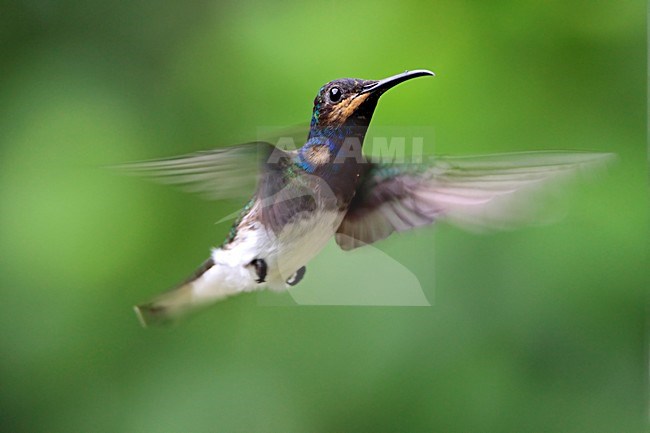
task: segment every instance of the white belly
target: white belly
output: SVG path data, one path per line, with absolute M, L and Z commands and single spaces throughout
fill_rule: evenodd
M 224 248 L 217 248 L 212 251 L 213 265 L 192 280 L 160 296 L 147 305 L 140 306 L 137 310 L 144 322 L 150 319 L 148 315 L 160 315 L 162 310 L 164 317 L 173 317 L 198 306 L 241 293 L 268 288 L 275 290 L 284 290 L 289 287 L 286 281 L 323 249 L 338 227 L 344 214 L 338 212 L 321 210 L 314 213 L 312 217 L 286 226 L 280 233 L 276 234 L 256 221 L 242 226 L 235 239 Z M 250 263 L 255 259 L 263 259 L 267 265 L 265 281 L 260 283 L 256 268 Z
M 253 224 L 245 230 L 241 230 L 231 245 L 226 248 L 215 248 L 211 255 L 216 264 L 194 283 L 196 294 L 208 298 L 218 298 L 268 287 L 274 290 L 284 290 L 288 287 L 286 281 L 300 268 L 305 265 L 321 251 L 334 234 L 344 215 L 336 211 L 317 211 L 310 219 L 304 219 L 286 226 L 277 236 L 272 230 L 268 230 L 258 223 Z M 263 259 L 267 265 L 267 273 L 265 282 L 257 283 L 258 275 L 250 264 L 255 259 Z
M 297 222 L 288 226 L 277 236 L 273 242 L 266 259 L 270 269 L 274 269 L 273 279 L 277 279 L 283 284 L 300 268 L 304 266 L 320 252 L 335 233 L 344 215 L 336 211 L 322 211 L 317 213 L 311 218 Z

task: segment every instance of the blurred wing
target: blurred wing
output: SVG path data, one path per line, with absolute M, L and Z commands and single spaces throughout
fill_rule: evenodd
M 214 200 L 239 197 L 251 195 L 258 181 L 261 169 L 266 161 L 274 157 L 276 151 L 284 153 L 269 143 L 263 142 L 256 142 L 185 155 L 173 158 L 130 163 L 113 167 L 134 175 L 147 176 L 161 183 L 178 186 L 183 191 L 200 194 L 203 198 Z
M 579 172 L 598 167 L 613 159 L 614 154 L 567 152 L 535 152 L 531 153 L 499 154 L 476 157 L 436 158 L 432 165 L 397 165 L 370 163 L 358 192 L 336 234 L 337 242 L 342 249 L 349 250 L 385 238 L 392 233 L 426 225 L 440 219 L 471 228 L 506 228 L 533 220 L 540 215 L 540 191 L 548 191 L 550 186 Z

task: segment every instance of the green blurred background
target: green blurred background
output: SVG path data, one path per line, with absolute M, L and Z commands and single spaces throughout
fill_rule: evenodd
M 3 292 L 0 307 L 0 430 L 8 432 L 594 432 L 640 432 L 647 428 L 647 289 L 646 4 L 641 1 L 562 2 L 510 1 L 296 2 L 114 1 L 98 2 L 31 0 L 0 5 L 0 284 Z M 242 204 L 236 201 L 208 202 L 135 178 L 121 177 L 103 167 L 114 163 L 180 154 L 255 138 L 257 127 L 307 123 L 315 93 L 324 82 L 341 77 L 381 78 L 410 68 L 432 68 L 438 77 L 405 84 L 382 99 L 372 125 L 426 126 L 436 131 L 426 142 L 427 150 L 450 155 L 544 149 L 575 149 L 617 152 L 620 158 L 605 177 L 566 188 L 566 217 L 554 225 L 477 236 L 445 225 L 391 238 L 377 246 L 417 275 L 432 307 L 263 307 L 255 295 L 242 296 L 217 305 L 174 329 L 142 330 L 130 307 L 186 277 L 224 237 L 229 226 L 213 223 Z M 345 285 L 350 273 L 333 266 L 328 274 L 308 273 L 302 284 Z

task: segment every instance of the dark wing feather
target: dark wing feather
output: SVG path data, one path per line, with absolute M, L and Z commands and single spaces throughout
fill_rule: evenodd
M 444 220 L 472 228 L 505 228 L 534 219 L 540 215 L 539 192 L 549 190 L 549 186 L 580 171 L 600 166 L 613 158 L 613 154 L 605 154 L 573 152 L 535 152 L 527 153 L 492 155 L 479 157 L 436 158 L 431 165 L 393 165 L 373 163 L 368 165 L 361 185 L 336 235 L 337 242 L 345 251 L 385 238 L 395 231 L 402 231 L 430 224 L 437 220 Z
M 283 151 L 277 151 L 278 158 L 265 163 L 257 194 L 259 205 L 259 219 L 266 227 L 271 228 L 277 235 L 287 224 L 300 217 L 302 212 L 310 212 L 316 210 L 315 183 L 316 177 L 304 173 L 302 169 L 295 164 L 293 155 Z
M 204 198 L 212 200 L 241 197 L 252 194 L 258 181 L 261 169 L 266 161 L 275 157 L 276 151 L 284 153 L 269 143 L 263 142 L 255 142 L 185 155 L 168 159 L 153 160 L 119 165 L 113 168 L 135 175 L 147 176 L 161 183 L 175 185 L 184 191 L 199 194 Z

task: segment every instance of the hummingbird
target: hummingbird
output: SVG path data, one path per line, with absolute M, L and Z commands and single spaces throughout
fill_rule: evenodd
M 350 250 L 382 240 L 392 234 L 442 221 L 477 227 L 507 227 L 525 217 L 528 207 L 524 198 L 551 181 L 607 160 L 611 154 L 566 151 L 517 153 L 476 157 L 438 157 L 424 163 L 407 164 L 370 160 L 362 151 L 364 140 L 379 99 L 389 89 L 418 77 L 435 76 L 430 70 L 420 69 L 403 72 L 381 80 L 337 79 L 322 86 L 315 97 L 308 136 L 300 149 L 285 150 L 266 142 L 258 142 L 206 151 L 174 158 L 127 164 L 121 167 L 134 172 L 149 175 L 163 182 L 180 185 L 214 200 L 241 196 L 243 191 L 255 184 L 255 191 L 219 247 L 213 248 L 209 257 L 188 279 L 171 290 L 133 308 L 144 327 L 173 321 L 199 308 L 234 295 L 266 289 L 282 291 L 296 285 L 305 277 L 307 265 L 333 237 L 343 250 Z

